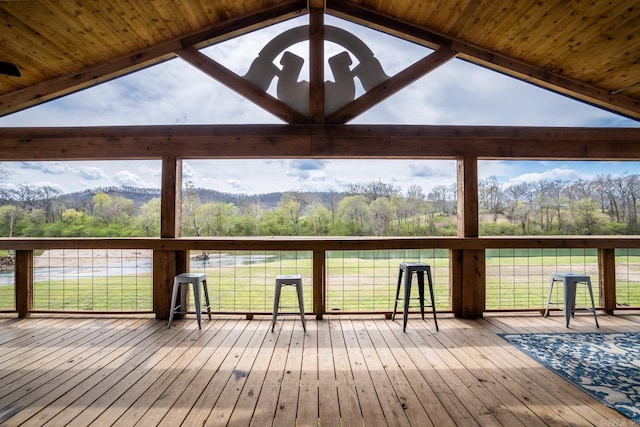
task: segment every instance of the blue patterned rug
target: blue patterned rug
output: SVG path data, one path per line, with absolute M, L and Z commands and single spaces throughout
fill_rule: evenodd
M 500 336 L 524 352 L 571 382 L 589 394 L 628 417 L 635 422 L 640 424 L 640 333 L 568 333 L 546 334 L 533 333 L 529 334 L 500 334 Z

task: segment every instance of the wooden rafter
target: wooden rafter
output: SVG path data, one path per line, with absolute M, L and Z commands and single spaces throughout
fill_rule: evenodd
M 457 52 L 446 47 L 442 47 L 431 54 L 373 88 L 353 101 L 329 115 L 326 119 L 326 123 L 341 124 L 345 123 L 374 106 L 445 63 L 456 56 Z
M 306 2 L 298 0 L 283 2 L 277 6 L 246 16 L 209 27 L 197 32 L 152 46 L 146 49 L 89 67 L 81 71 L 61 76 L 0 97 L 0 117 L 80 90 L 124 75 L 148 66 L 162 62 L 175 57 L 175 51 L 183 47 L 193 46 L 197 48 L 216 43 L 290 18 L 305 12 Z
M 562 75 L 543 68 L 522 62 L 472 44 L 468 42 L 447 36 L 436 31 L 406 23 L 371 9 L 349 2 L 330 2 L 328 6 L 328 12 L 348 20 L 372 27 L 384 32 L 416 42 L 432 48 L 440 46 L 448 46 L 452 49 L 458 51 L 461 58 L 536 85 L 627 116 L 636 119 L 640 119 L 640 102 L 622 94 L 617 94 L 597 87 L 586 81 L 576 81 Z
M 208 75 L 214 78 L 226 86 L 288 123 L 304 123 L 308 122 L 308 118 L 261 89 L 246 79 L 239 76 L 214 60 L 208 57 L 192 47 L 187 47 L 176 51 L 176 54 L 189 63 Z

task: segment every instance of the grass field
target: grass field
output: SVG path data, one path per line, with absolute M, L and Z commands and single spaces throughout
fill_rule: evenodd
M 431 265 L 436 297 L 436 305 L 439 310 L 450 310 L 449 263 L 447 251 L 437 250 L 419 251 L 384 251 L 348 252 L 334 251 L 327 254 L 326 271 L 326 310 L 332 312 L 372 311 L 387 312 L 393 309 L 399 263 L 405 261 L 421 261 Z M 280 253 L 237 253 L 214 253 L 212 263 L 192 265 L 192 271 L 204 271 L 207 275 L 213 311 L 229 312 L 272 312 L 274 279 L 277 274 L 297 273 L 303 276 L 306 311 L 312 311 L 312 261 L 310 252 Z M 597 305 L 599 296 L 596 251 L 534 250 L 501 250 L 487 251 L 486 268 L 486 309 L 542 309 L 546 303 L 551 271 L 572 271 L 591 275 Z M 105 275 L 77 274 L 67 271 L 60 277 L 51 274 L 46 280 L 34 282 L 34 310 L 105 311 L 150 311 L 152 307 L 152 280 L 150 271 L 134 274 L 118 274 L 119 269 L 114 268 L 112 273 Z M 640 256 L 634 252 L 621 251 L 616 253 L 617 287 L 617 301 L 619 305 L 640 307 Z M 13 286 L 0 286 L 0 310 L 15 310 L 15 297 Z M 294 292 L 293 288 L 282 291 L 282 308 L 297 306 Z M 254 256 L 259 262 L 214 262 L 217 256 L 247 259 Z M 589 305 L 584 287 L 579 287 L 577 297 L 577 305 Z M 560 301 L 559 293 L 552 299 Z M 555 290 L 562 291 L 558 285 Z

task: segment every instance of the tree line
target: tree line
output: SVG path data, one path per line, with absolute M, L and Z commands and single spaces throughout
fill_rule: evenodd
M 255 197 L 237 197 L 234 202 L 201 199 L 200 192 L 188 183 L 182 197 L 182 236 L 251 236 L 270 235 L 293 236 L 329 236 L 334 235 L 357 236 L 432 236 L 457 235 L 456 186 L 435 186 L 427 195 L 419 185 L 412 185 L 404 192 L 400 187 L 377 181 L 348 185 L 344 192 L 314 193 L 284 192 L 275 207 L 267 207 Z M 601 175 L 592 180 L 559 181 L 545 180 L 507 185 L 492 177 L 479 182 L 480 235 L 633 234 L 638 232 L 637 206 L 640 195 L 640 176 L 626 174 L 621 176 Z M 149 201 L 140 203 L 108 189 L 86 193 L 83 197 L 66 197 L 55 187 L 23 184 L 11 189 L 2 188 L 0 211 L 0 235 L 7 237 L 107 237 L 160 236 L 160 199 L 153 190 L 145 189 Z

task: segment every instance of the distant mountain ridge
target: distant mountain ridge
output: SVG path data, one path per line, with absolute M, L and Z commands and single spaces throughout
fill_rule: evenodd
M 189 191 L 195 191 L 202 203 L 215 202 L 220 202 L 231 203 L 238 206 L 244 203 L 258 204 L 268 209 L 272 209 L 276 207 L 281 200 L 284 193 L 292 193 L 305 198 L 305 199 L 318 201 L 325 205 L 329 205 L 332 197 L 338 195 L 334 192 L 301 192 L 297 191 L 277 192 L 253 195 L 228 193 L 222 192 L 216 190 L 201 188 L 189 189 Z M 143 188 L 127 186 L 111 186 L 84 190 L 79 192 L 68 193 L 61 195 L 58 199 L 65 202 L 69 201 L 73 205 L 84 205 L 92 199 L 94 195 L 101 192 L 111 196 L 120 196 L 134 201 L 136 209 L 154 198 L 158 198 L 162 195 L 160 189 L 156 188 Z M 340 193 L 339 196 L 344 196 L 344 193 Z

